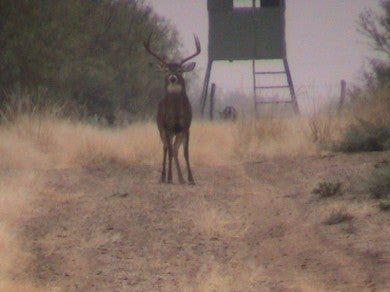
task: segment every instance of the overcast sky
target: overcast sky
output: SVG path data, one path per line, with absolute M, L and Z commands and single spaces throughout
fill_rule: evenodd
M 286 0 L 286 31 L 287 53 L 293 80 L 297 92 L 304 91 L 329 91 L 332 87 L 337 86 L 342 78 L 349 82 L 356 82 L 370 52 L 362 36 L 357 30 L 357 20 L 360 13 L 367 8 L 376 9 L 379 5 L 380 0 Z M 146 0 L 146 2 L 154 8 L 155 12 L 169 20 L 179 31 L 181 40 L 184 45 L 184 51 L 189 53 L 194 50 L 194 43 L 192 34 L 196 33 L 199 37 L 203 50 L 201 54 L 196 60 L 201 71 L 202 82 L 207 62 L 208 19 L 207 0 Z M 238 89 L 249 92 L 252 88 L 251 69 L 251 63 L 243 64 L 242 62 L 224 63 L 218 63 L 213 68 L 211 81 L 226 90 L 233 90 Z

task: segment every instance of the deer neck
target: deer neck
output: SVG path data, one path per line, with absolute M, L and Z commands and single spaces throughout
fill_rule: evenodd
M 166 92 L 168 96 L 182 96 L 186 95 L 186 93 L 185 84 L 181 82 L 173 83 L 167 82 L 166 85 Z

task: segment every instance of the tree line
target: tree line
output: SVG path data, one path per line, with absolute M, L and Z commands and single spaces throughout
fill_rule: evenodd
M 153 31 L 153 49 L 161 55 L 167 52 L 172 55 L 178 55 L 179 44 L 177 31 L 166 20 L 159 16 L 141 0 L 0 0 L 0 109 L 9 102 L 9 96 L 17 97 L 27 93 L 34 99 L 41 98 L 54 102 L 58 102 L 77 111 L 80 116 L 103 116 L 112 124 L 116 112 L 125 111 L 129 116 L 146 115 L 150 113 L 160 98 L 163 84 L 161 76 L 151 68 L 151 58 L 144 53 L 143 42 Z
M 372 50 L 377 55 L 370 59 L 370 70 L 364 72 L 364 76 L 366 82 L 365 86 L 368 88 L 384 87 L 389 86 L 390 80 L 390 0 L 381 0 L 379 3 L 380 6 L 379 13 L 372 10 L 366 10 L 360 14 L 358 21 L 358 28 L 361 34 L 366 37 Z

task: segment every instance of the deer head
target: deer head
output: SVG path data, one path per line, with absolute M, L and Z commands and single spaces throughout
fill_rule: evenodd
M 183 76 L 183 72 L 189 72 L 193 70 L 196 64 L 195 62 L 185 63 L 196 56 L 200 54 L 201 50 L 200 43 L 198 37 L 194 35 L 196 49 L 195 53 L 183 59 L 179 63 L 174 62 L 168 63 L 162 58 L 155 53 L 150 49 L 150 42 L 152 34 L 150 34 L 148 40 L 144 42 L 144 46 L 148 53 L 155 57 L 159 61 L 158 66 L 159 70 L 165 73 L 165 83 L 166 89 L 168 94 L 179 94 L 185 92 L 185 82 Z

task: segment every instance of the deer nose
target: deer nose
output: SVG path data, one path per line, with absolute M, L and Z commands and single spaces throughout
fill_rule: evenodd
M 170 75 L 168 79 L 169 82 L 172 83 L 176 83 L 178 79 L 175 75 Z

